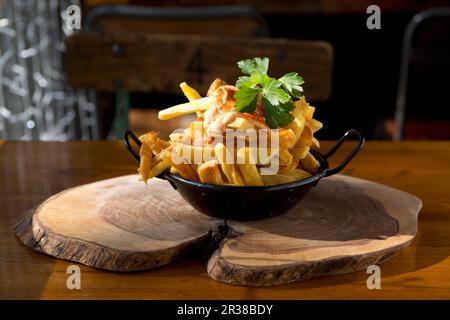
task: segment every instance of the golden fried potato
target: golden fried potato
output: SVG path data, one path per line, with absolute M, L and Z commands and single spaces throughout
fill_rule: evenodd
M 290 151 L 294 159 L 300 160 L 305 158 L 308 154 L 310 150 L 310 148 L 309 146 L 305 146 L 297 147 L 297 146 L 293 148 Z
M 215 90 L 221 86 L 226 85 L 226 82 L 225 82 L 219 78 L 216 78 L 211 84 L 207 92 L 206 96 L 212 96 L 214 94 Z
M 298 168 L 297 168 L 293 170 L 289 173 L 295 180 L 300 180 L 308 178 L 312 176 L 312 174 L 302 169 Z
M 145 154 L 140 156 L 140 165 L 138 169 L 138 173 L 139 172 L 141 176 L 143 181 L 146 183 L 149 178 L 149 174 L 151 169 L 154 165 L 153 157 L 152 157 L 147 154 Z
M 302 114 L 305 118 L 307 122 L 311 121 L 313 119 L 313 115 L 315 111 L 315 107 L 310 106 L 308 102 L 306 100 L 305 96 L 302 96 L 301 98 L 293 103 L 295 107 L 295 108 L 293 112 L 294 117 L 297 117 L 298 114 Z
M 306 120 L 307 121 L 309 122 L 313 120 L 313 115 L 315 111 L 315 107 L 309 106 L 309 105 L 308 103 L 308 109 L 307 107 L 306 111 L 304 115 Z
M 272 130 L 268 132 L 268 138 L 267 147 L 271 147 L 272 141 L 272 139 L 278 139 L 279 148 L 283 148 L 288 149 L 292 148 L 295 145 L 296 141 L 296 135 L 292 129 L 287 128 L 287 129 Z
M 251 129 L 255 129 L 255 127 L 252 123 L 252 122 L 247 119 L 241 117 L 237 117 L 234 121 L 227 125 L 227 127 L 228 127 L 235 130 L 243 130 L 243 131 Z
M 141 175 L 144 182 L 147 182 L 151 168 L 155 165 L 156 165 L 157 161 L 155 161 L 151 145 L 143 140 L 141 147 L 140 148 L 140 165 L 138 169 L 138 171 Z
M 275 175 L 262 175 L 261 177 L 264 184 L 265 185 L 274 185 L 288 183 L 292 182 L 296 180 L 293 176 L 287 175 L 277 174 L 273 174 Z
M 151 168 L 148 175 L 148 179 L 150 179 L 156 176 L 157 176 L 166 170 L 171 167 L 171 163 L 167 161 L 161 161 Z
M 279 155 L 278 153 L 279 161 L 280 165 L 284 166 L 288 166 L 292 163 L 293 159 L 293 155 L 286 149 L 285 148 L 281 148 L 280 150 L 279 148 Z
M 252 152 L 252 154 L 256 156 L 257 161 L 256 162 L 257 165 L 264 166 L 269 165 L 273 161 L 276 156 L 280 165 L 287 166 L 292 163 L 293 157 L 289 150 L 284 148 L 273 149 L 269 148 L 258 148 L 260 149 L 249 148 Z
M 206 97 L 199 99 L 182 104 L 176 105 L 172 107 L 159 111 L 158 116 L 159 120 L 168 120 L 180 116 L 192 113 L 199 111 L 203 111 L 208 109 L 213 101 L 213 97 Z
M 287 175 L 289 175 L 293 170 L 297 168 L 299 164 L 299 160 L 293 159 L 292 163 L 290 165 L 286 166 L 280 166 L 278 172 L 278 174 Z
M 182 144 L 178 144 L 171 149 L 171 151 L 164 154 L 163 158 L 170 163 L 171 167 L 181 176 L 186 179 L 194 181 L 199 181 L 199 179 L 195 169 L 180 155 L 180 150 L 179 146 Z
M 215 156 L 216 156 L 221 166 L 221 168 L 228 180 L 228 183 L 235 185 L 241 185 L 241 186 L 245 185 L 244 181 L 242 176 L 236 167 L 232 162 L 234 162 L 234 156 L 228 152 L 226 148 L 223 144 L 219 143 L 214 148 L 215 152 Z M 226 160 L 228 155 L 228 161 Z
M 215 159 L 215 151 L 213 147 L 207 146 L 206 147 L 189 145 L 180 143 L 177 146 L 180 156 L 188 163 L 201 163 L 209 161 Z
M 141 146 L 141 153 L 146 147 L 147 149 L 145 150 L 150 150 L 150 154 L 151 153 L 155 155 L 159 154 L 162 150 L 170 146 L 170 143 L 166 141 L 159 138 L 159 134 L 155 131 L 151 131 L 138 138 L 141 140 L 142 144 L 144 147 Z
M 309 121 L 307 125 L 311 128 L 312 132 L 313 133 L 317 132 L 319 130 L 323 127 L 323 124 L 320 122 L 314 119 L 310 120 L 312 121 Z
M 312 147 L 313 145 L 316 149 L 320 149 L 320 143 L 318 139 L 314 137 L 312 139 Z
M 300 161 L 303 167 L 309 172 L 315 172 L 318 167 L 319 169 L 320 164 L 311 153 L 308 153 L 306 157 Z
M 240 148 L 237 153 L 237 158 L 238 162 L 237 166 L 241 174 L 246 185 L 251 186 L 260 186 L 264 185 L 255 163 L 255 159 L 253 159 L 251 153 L 248 148 Z
M 204 163 L 198 167 L 197 171 L 200 178 L 200 181 L 204 183 L 219 184 L 219 185 L 224 184 L 224 182 L 219 168 L 219 164 L 218 160 L 211 160 L 209 161 Z
M 139 137 L 139 138 L 144 144 L 148 144 L 151 148 L 157 140 L 159 136 L 159 133 L 155 131 L 151 131 Z
M 295 117 L 291 123 L 286 127 L 289 129 L 290 129 L 294 132 L 295 136 L 295 140 L 294 144 L 296 143 L 301 136 L 303 132 L 306 122 L 305 117 L 301 114 L 299 114 L 299 115 Z
M 169 137 L 170 142 L 174 143 L 178 143 L 182 141 L 184 134 L 185 133 L 178 132 L 174 132 L 170 134 Z
M 187 84 L 186 82 L 182 82 L 181 84 L 180 82 L 180 87 L 184 94 L 188 99 L 190 101 L 192 101 L 197 100 L 201 98 L 201 95 L 193 88 L 188 85 Z

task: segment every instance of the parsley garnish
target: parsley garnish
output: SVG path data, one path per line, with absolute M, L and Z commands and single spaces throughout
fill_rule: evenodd
M 235 110 L 239 112 L 253 112 L 255 111 L 258 98 L 261 94 L 261 100 L 264 107 L 265 119 L 268 126 L 273 129 L 286 126 L 294 119 L 290 112 L 294 109 L 292 98 L 301 98 L 303 90 L 301 86 L 304 82 L 302 78 L 297 73 L 293 72 L 289 73 L 278 79 L 272 78 L 267 75 L 269 59 L 265 57 L 243 60 L 238 62 L 237 65 L 245 75 L 238 78 L 236 85 L 240 90 L 234 94 L 234 98 L 236 99 Z

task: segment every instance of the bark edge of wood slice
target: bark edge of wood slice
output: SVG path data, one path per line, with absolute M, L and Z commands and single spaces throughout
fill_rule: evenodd
M 293 282 L 320 276 L 347 273 L 365 269 L 370 265 L 385 262 L 411 243 L 417 231 L 418 214 L 422 206 L 421 200 L 412 195 L 390 187 L 360 179 L 339 175 L 324 179 L 291 211 L 283 215 L 263 220 L 246 222 L 228 221 L 227 227 L 219 220 L 202 215 L 185 202 L 181 197 L 167 182 L 154 179 L 145 185 L 137 179 L 137 175 L 130 175 L 87 184 L 66 190 L 51 197 L 34 210 L 20 219 L 14 227 L 17 237 L 31 249 L 59 258 L 77 262 L 96 268 L 120 272 L 143 270 L 163 265 L 186 256 L 208 255 L 207 270 L 212 279 L 237 285 L 254 286 L 267 286 Z

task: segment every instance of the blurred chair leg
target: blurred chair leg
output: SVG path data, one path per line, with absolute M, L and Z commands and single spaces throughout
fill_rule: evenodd
M 405 118 L 406 100 L 408 81 L 413 36 L 418 26 L 428 19 L 439 17 L 446 17 L 450 16 L 450 8 L 444 7 L 442 8 L 433 8 L 424 10 L 415 15 L 410 21 L 407 26 L 404 35 L 400 71 L 399 82 L 396 102 L 395 121 L 395 131 L 393 137 L 395 141 L 399 141 L 403 139 L 404 124 Z
M 126 91 L 120 90 L 116 92 L 115 111 L 115 122 L 114 124 L 115 128 L 115 132 L 116 138 L 124 137 L 123 136 L 126 130 L 128 130 L 128 115 L 130 107 L 130 94 Z

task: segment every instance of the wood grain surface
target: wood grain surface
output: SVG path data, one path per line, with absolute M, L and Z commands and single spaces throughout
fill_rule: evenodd
M 369 142 L 343 173 L 385 184 L 413 194 L 422 199 L 424 207 L 419 216 L 418 233 L 411 245 L 389 261 L 381 265 L 381 290 L 369 290 L 366 285 L 368 275 L 365 271 L 306 280 L 301 282 L 273 287 L 255 288 L 233 286 L 212 280 L 207 274 L 204 262 L 191 259 L 176 262 L 147 271 L 126 274 L 106 272 L 80 265 L 82 290 L 67 290 L 67 267 L 74 263 L 53 258 L 31 251 L 15 238 L 12 227 L 17 219 L 52 195 L 67 188 L 135 172 L 135 161 L 123 149 L 121 142 L 7 142 L 0 144 L 0 298 L 45 299 L 101 298 L 106 299 L 310 299 L 318 298 L 327 299 L 439 299 L 450 298 L 450 233 L 450 203 L 449 192 L 450 170 L 450 142 Z M 349 150 L 350 146 L 345 146 L 331 163 L 335 165 Z M 322 149 L 327 150 L 333 143 L 324 141 Z
M 194 252 L 209 256 L 207 270 L 211 277 L 222 282 L 248 286 L 272 286 L 327 275 L 354 272 L 387 261 L 408 245 L 416 234 L 418 213 L 422 206 L 418 198 L 398 190 L 364 180 L 340 175 L 322 180 L 296 207 L 285 214 L 273 218 L 246 222 L 228 221 L 226 225 L 223 221 L 206 217 L 194 209 L 165 181 L 153 179 L 146 185 L 138 180 L 138 175 L 128 175 L 71 188 L 49 198 L 34 211 L 17 223 L 15 227 L 16 234 L 29 248 L 60 258 L 80 263 L 97 268 L 116 272 L 144 270 L 167 264 L 183 258 Z M 216 232 L 221 224 L 223 232 Z

